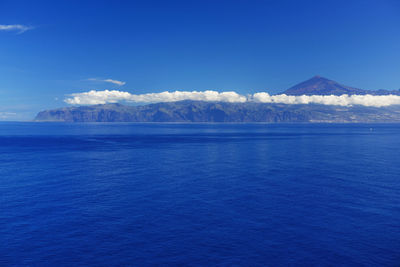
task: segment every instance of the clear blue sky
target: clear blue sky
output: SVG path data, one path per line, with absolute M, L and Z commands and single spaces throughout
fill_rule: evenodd
M 260 91 L 276 93 L 317 74 L 351 86 L 366 89 L 400 89 L 400 1 L 395 0 L 323 1 L 267 1 L 224 1 L 214 0 L 189 1 L 34 1 L 0 0 L 0 25 L 23 25 L 34 28 L 22 32 L 17 30 L 0 30 L 0 119 L 31 119 L 35 113 L 43 109 L 66 106 L 63 100 L 67 94 L 93 90 L 116 89 L 133 93 L 159 92 L 167 90 L 232 90 L 245 94 Z M 97 81 L 88 81 L 89 78 L 117 80 L 127 82 L 123 86 Z

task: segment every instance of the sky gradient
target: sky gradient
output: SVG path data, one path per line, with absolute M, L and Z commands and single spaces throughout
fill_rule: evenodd
M 16 1 L 0 0 L 0 120 L 30 120 L 40 110 L 65 106 L 64 98 L 69 94 L 105 89 L 126 91 L 133 94 L 140 94 L 179 90 L 188 91 L 197 90 L 234 91 L 244 95 L 264 91 L 271 93 L 278 93 L 317 74 L 357 88 L 398 90 L 400 85 L 400 2 L 395 0 L 337 1 L 155 1 Z M 13 30 L 9 25 L 20 25 Z

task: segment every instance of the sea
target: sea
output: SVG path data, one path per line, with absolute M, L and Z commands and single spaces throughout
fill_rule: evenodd
M 400 124 L 201 124 L 115 123 L 65 123 L 1 122 L 0 127 L 0 266 L 400 266 Z

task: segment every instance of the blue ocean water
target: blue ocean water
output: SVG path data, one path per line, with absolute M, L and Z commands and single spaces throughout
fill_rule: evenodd
M 15 123 L 0 123 L 0 266 L 400 266 L 400 125 L 389 124 L 121 124 Z

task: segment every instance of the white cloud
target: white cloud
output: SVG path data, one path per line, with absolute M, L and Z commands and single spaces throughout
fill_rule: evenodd
M 279 95 L 270 95 L 264 92 L 256 93 L 252 96 L 252 100 L 256 102 L 269 103 L 297 104 L 320 104 L 327 105 L 350 106 L 357 105 L 378 107 L 394 105 L 400 105 L 400 96 L 396 95 L 342 95 L 338 96 L 332 95 L 314 95 L 308 96 L 304 95 L 300 96 L 291 96 L 283 94 Z
M 72 94 L 64 100 L 67 104 L 80 105 L 102 104 L 122 102 L 123 101 L 139 103 L 170 102 L 185 100 L 212 101 L 225 102 L 248 102 L 271 103 L 294 104 L 316 104 L 329 105 L 348 106 L 357 105 L 379 107 L 393 105 L 400 105 L 400 96 L 394 95 L 383 95 L 379 96 L 371 95 L 344 95 L 338 96 L 332 95 L 290 96 L 284 94 L 278 95 L 270 95 L 265 92 L 256 93 L 252 95 L 244 96 L 232 91 L 228 92 L 206 91 L 177 91 L 171 92 L 167 91 L 159 93 L 136 94 L 132 94 L 128 92 L 113 90 L 93 91 Z
M 1 25 L 0 23 L 0 31 L 16 31 L 20 34 L 28 30 L 34 29 L 32 28 L 34 27 L 23 25 L 18 24 L 10 25 Z
M 110 79 L 102 79 L 92 78 L 87 79 L 90 81 L 105 82 L 115 84 L 119 86 L 122 86 L 126 84 L 126 82 Z
M 205 91 L 201 92 L 197 91 L 180 91 L 155 93 L 141 94 L 136 95 L 121 91 L 112 90 L 97 91 L 93 90 L 88 92 L 72 94 L 69 98 L 65 99 L 65 102 L 69 104 L 84 104 L 82 105 L 113 103 L 124 101 L 141 103 L 164 102 L 171 102 L 185 100 L 213 101 L 230 102 L 246 102 L 247 98 L 234 92 L 224 92 L 220 93 L 215 91 Z
M 0 119 L 6 119 L 11 118 L 16 116 L 17 114 L 13 112 L 0 112 Z

